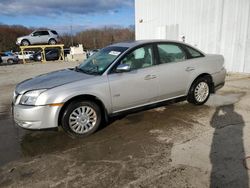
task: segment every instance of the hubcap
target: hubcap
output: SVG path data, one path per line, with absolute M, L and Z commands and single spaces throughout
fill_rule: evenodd
M 195 90 L 194 95 L 195 93 L 195 99 L 199 102 L 204 102 L 207 98 L 209 94 L 209 87 L 207 83 L 205 82 L 201 82 L 196 86 Z
M 28 46 L 30 44 L 26 41 L 24 41 L 23 44 L 24 46 Z
M 57 43 L 53 40 L 51 40 L 50 43 L 52 45 L 56 44 Z
M 12 60 L 8 60 L 9 65 L 10 64 L 13 64 L 14 61 L 11 59 Z
M 97 116 L 95 110 L 92 108 L 88 106 L 82 106 L 77 108 L 70 114 L 69 119 L 69 125 L 72 131 L 73 131 L 76 133 L 81 134 L 89 132 L 96 124 L 97 120 Z

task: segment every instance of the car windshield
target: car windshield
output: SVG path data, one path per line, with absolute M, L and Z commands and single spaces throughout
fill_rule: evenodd
M 79 71 L 89 74 L 94 74 L 99 75 L 103 73 L 112 63 L 115 59 L 119 57 L 127 48 L 125 47 L 120 47 L 110 46 L 112 47 L 107 47 L 97 52 L 93 55 L 86 59 L 85 62 L 76 67 L 76 70 Z

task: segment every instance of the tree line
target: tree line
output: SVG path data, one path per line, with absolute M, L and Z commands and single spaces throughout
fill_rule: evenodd
M 83 44 L 84 49 L 97 49 L 102 48 L 110 44 L 123 41 L 127 41 L 134 40 L 135 35 L 133 27 L 126 28 L 104 27 L 102 28 L 94 29 L 90 29 L 79 32 L 71 36 L 70 34 L 63 34 L 59 37 L 61 37 L 61 41 L 65 46 L 66 49 L 72 45 Z M 0 52 L 7 51 L 19 51 L 19 47 L 16 45 L 16 41 L 17 37 L 23 36 L 31 33 L 31 32 L 37 28 L 28 28 L 23 26 L 17 25 L 0 25 Z
M 16 44 L 16 39 L 21 36 L 26 35 L 32 32 L 32 30 L 33 29 L 18 25 L 11 25 L 13 26 L 7 25 L 0 25 L 0 52 L 13 50 L 14 51 L 18 51 L 18 47 Z

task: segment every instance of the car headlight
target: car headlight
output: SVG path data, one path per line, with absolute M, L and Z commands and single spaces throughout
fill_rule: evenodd
M 36 101 L 38 97 L 42 92 L 46 91 L 46 89 L 42 89 L 40 90 L 34 90 L 26 92 L 21 98 L 20 103 L 20 104 L 27 105 L 35 105 Z

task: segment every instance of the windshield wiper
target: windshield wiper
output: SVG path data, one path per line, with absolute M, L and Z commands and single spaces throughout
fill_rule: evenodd
M 77 66 L 73 69 L 77 72 L 79 72 L 86 73 L 86 72 Z
M 93 70 L 96 69 L 98 70 L 98 65 L 97 67 L 93 67 L 89 69 L 82 69 L 77 66 L 76 66 L 74 70 L 78 72 L 83 72 L 81 73 L 90 74 L 98 75 L 100 74 L 96 71 Z
M 85 69 L 85 71 L 89 72 L 87 73 L 95 74 L 99 74 L 98 69 L 98 65 L 95 65 L 95 66 L 88 69 Z

